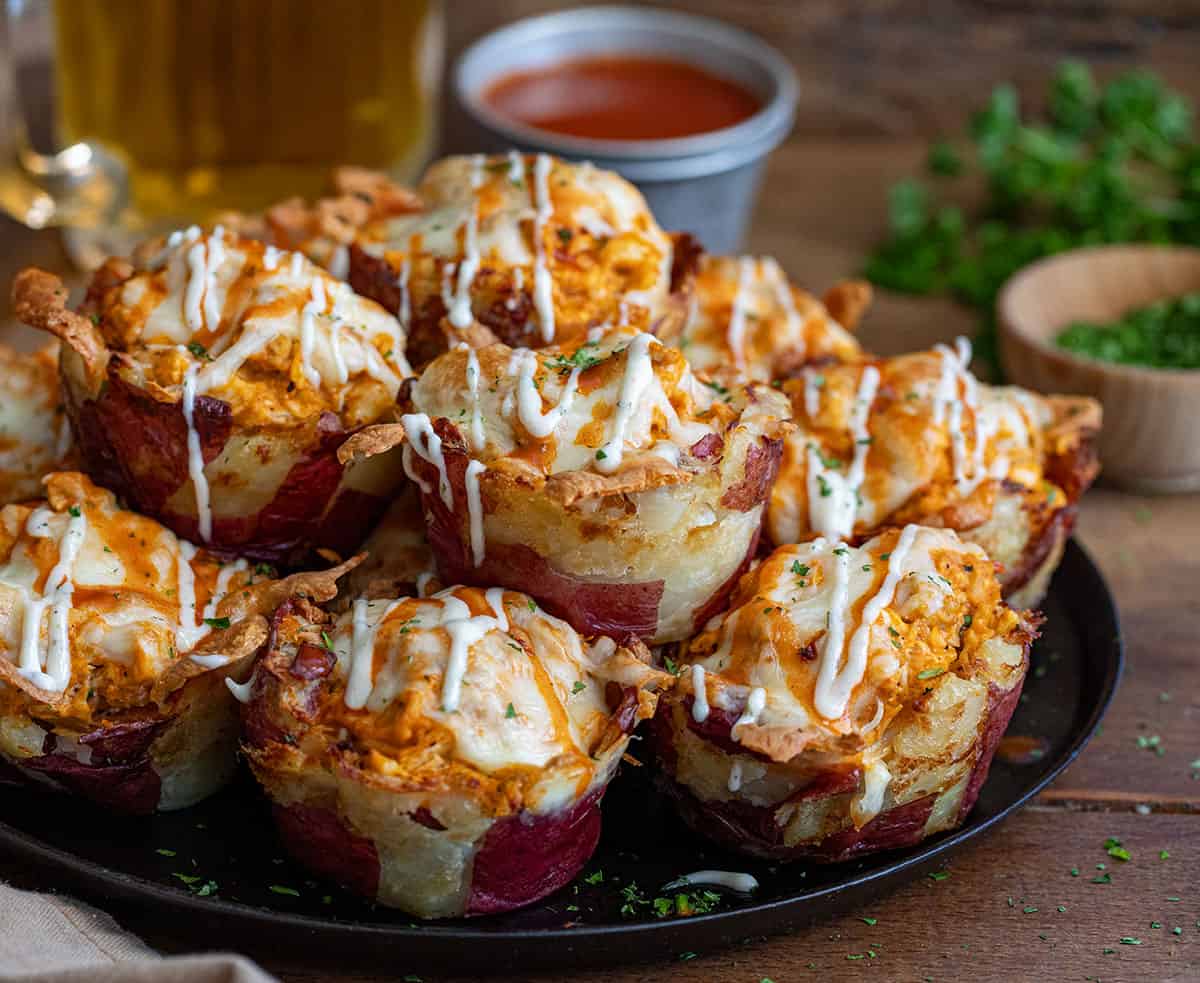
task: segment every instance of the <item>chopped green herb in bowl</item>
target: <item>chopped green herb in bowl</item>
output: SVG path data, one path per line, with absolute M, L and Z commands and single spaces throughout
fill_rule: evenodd
M 1129 311 L 1115 321 L 1101 324 L 1077 321 L 1056 336 L 1056 346 L 1075 354 L 1104 361 L 1157 368 L 1178 369 L 1200 369 L 1200 290 L 1174 298 L 1170 298 Z

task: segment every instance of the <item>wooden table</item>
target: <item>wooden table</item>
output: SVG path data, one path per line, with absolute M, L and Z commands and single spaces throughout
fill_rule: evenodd
M 951 861 L 947 880 L 914 882 L 861 911 L 795 934 L 691 960 L 636 968 L 572 973 L 578 983 L 676 980 L 751 983 L 813 979 L 938 980 L 1200 980 L 1200 496 L 1144 499 L 1100 487 L 1085 498 L 1078 535 L 1108 577 L 1119 602 L 1128 652 L 1128 670 L 1102 731 L 1071 768 L 1032 805 Z M 773 157 L 749 247 L 776 255 L 797 280 L 818 289 L 855 270 L 882 227 L 887 185 L 918 166 L 922 150 L 916 141 L 805 142 L 795 138 Z M 966 312 L 945 302 L 884 296 L 860 331 L 868 348 L 896 353 L 974 330 Z M 53 236 L 32 234 L 6 223 L 2 230 L 1 276 L 23 261 L 62 263 Z M 330 979 L 329 972 L 292 964 L 282 952 L 255 953 L 265 965 L 292 983 Z M 174 951 L 169 924 L 149 912 L 123 917 L 129 928 Z M 397 965 L 387 979 L 408 974 L 440 980 L 435 965 Z M 1104 840 L 1118 837 L 1133 855 L 1127 863 L 1106 856 Z M 0 863 L 0 875 L 29 883 L 17 865 Z M 1113 883 L 1093 884 L 1097 863 L 1107 863 Z M 345 983 L 386 978 L 346 973 L 335 978 Z

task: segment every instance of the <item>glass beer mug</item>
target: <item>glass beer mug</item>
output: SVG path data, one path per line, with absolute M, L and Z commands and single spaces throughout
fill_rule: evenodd
M 433 151 L 444 42 L 442 0 L 5 0 L 7 29 L 0 84 L 0 208 L 30 227 L 62 226 L 74 260 L 88 268 L 108 255 L 125 253 L 136 240 L 229 210 L 256 211 L 293 194 L 313 198 L 327 191 L 331 167 L 347 163 L 385 171 L 399 181 L 411 181 Z M 53 96 L 43 70 L 53 60 Z

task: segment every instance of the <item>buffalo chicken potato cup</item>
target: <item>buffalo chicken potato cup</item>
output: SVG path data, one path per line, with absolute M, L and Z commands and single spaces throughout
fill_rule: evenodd
M 403 475 L 384 457 L 343 469 L 335 452 L 350 434 L 388 415 L 408 366 L 404 356 L 404 335 L 394 318 L 301 256 L 217 230 L 207 236 L 194 228 L 173 235 L 143 269 L 115 259 L 97 271 L 79 315 L 65 309 L 65 292 L 56 278 L 35 269 L 22 272 L 13 287 L 18 316 L 64 339 L 61 368 L 67 406 L 86 471 L 137 509 L 162 521 L 180 535 L 219 551 L 273 561 L 300 562 L 313 545 L 351 553 L 383 510 Z
M 70 429 L 60 391 L 57 368 L 57 346 L 28 354 L 20 354 L 0 344 L 0 505 L 39 498 L 42 492 L 41 479 L 49 472 L 60 468 L 71 447 Z
M 1000 738 L 1019 699 L 1034 631 L 1032 620 L 1004 605 L 991 563 L 980 547 L 961 542 L 953 532 L 912 526 L 883 533 L 860 548 L 823 540 L 779 548 L 742 580 L 730 608 L 677 653 L 681 669 L 678 686 L 660 704 L 654 734 L 668 788 L 685 820 L 698 832 L 741 852 L 764 857 L 837 861 L 881 849 L 907 846 L 959 824 L 974 804 Z
M 768 512 L 768 533 L 775 544 L 800 542 L 819 535 L 861 542 L 884 528 L 912 522 L 951 529 L 982 546 L 1001 567 L 1000 579 L 1005 594 L 1015 606 L 1034 606 L 1042 598 L 1074 523 L 1077 502 L 1099 470 L 1094 443 L 1102 420 L 1099 403 L 1086 397 L 1043 396 L 1014 387 L 994 387 L 979 383 L 969 371 L 970 347 L 960 338 L 959 346 L 847 365 L 810 368 L 784 384 L 798 427 L 786 438 L 779 478 L 772 492 Z
M 533 351 L 496 344 L 478 351 L 461 347 L 436 359 L 402 397 L 403 463 L 422 493 L 430 540 L 443 581 L 523 589 L 584 634 L 636 635 L 653 644 L 686 638 L 718 609 L 756 548 L 767 494 L 775 475 L 788 411 L 786 399 L 768 387 L 712 388 L 693 377 L 681 353 L 647 334 L 625 332 L 580 345 Z
M 616 174 L 585 164 L 570 164 L 545 155 L 449 157 L 432 165 L 417 190 L 426 210 L 365 226 L 350 254 L 350 282 L 362 295 L 374 298 L 399 317 L 409 333 L 412 364 L 421 366 L 460 340 L 477 347 L 492 341 L 531 347 L 582 340 L 590 329 L 603 325 L 628 325 L 644 330 L 665 330 L 683 315 L 682 295 L 697 251 L 686 237 L 671 238 L 659 228 L 639 191 Z
M 360 599 L 336 619 L 304 601 L 283 606 L 276 616 L 270 649 L 257 665 L 243 712 L 246 757 L 273 803 L 280 833 L 289 851 L 309 868 L 381 903 L 427 918 L 494 913 L 526 905 L 567 884 L 591 855 L 599 836 L 601 799 L 638 721 L 653 714 L 659 689 L 673 680 L 649 665 L 649 652 L 636 640 L 622 646 L 605 637 L 588 640 L 517 592 L 455 587 L 426 598 Z
M 791 284 L 774 258 L 702 256 L 691 288 L 687 316 L 678 331 L 659 332 L 665 341 L 682 349 L 693 369 L 721 382 L 769 381 L 793 375 L 803 366 L 852 361 L 862 356 L 861 349 L 851 332 L 871 297 L 870 285 L 855 280 L 833 286 L 823 302 Z M 841 321 L 832 314 L 837 309 Z
M 242 562 L 223 564 L 148 518 L 117 508 L 113 495 L 76 473 L 54 473 L 46 479 L 46 501 L 0 509 L 0 761 L 25 779 L 46 783 L 121 812 L 141 813 L 182 808 L 202 799 L 228 779 L 234 768 L 238 725 L 236 704 L 225 682 L 243 678 L 268 633 L 267 615 L 296 591 L 327 600 L 340 569 L 278 581 Z

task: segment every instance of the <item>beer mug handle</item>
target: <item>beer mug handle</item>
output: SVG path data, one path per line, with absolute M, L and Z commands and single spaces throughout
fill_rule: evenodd
M 51 58 L 51 49 L 47 41 L 52 31 L 52 5 L 46 0 L 4 0 L 4 15 L 0 22 L 0 209 L 30 228 L 65 226 L 88 229 L 112 224 L 129 203 L 127 170 L 119 160 L 96 144 L 81 141 L 49 152 L 39 152 L 30 141 L 30 128 L 18 85 L 17 65 Z

